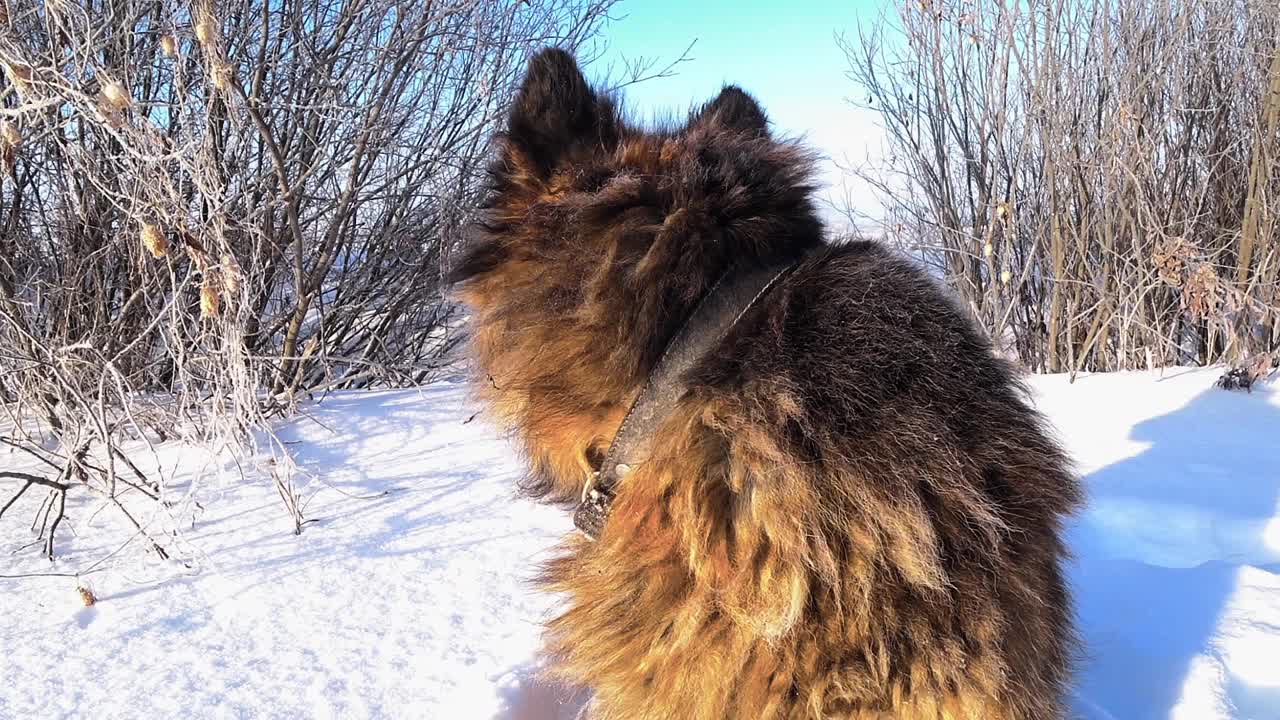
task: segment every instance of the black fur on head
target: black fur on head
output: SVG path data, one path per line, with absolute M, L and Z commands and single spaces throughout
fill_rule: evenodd
M 703 106 L 699 112 L 695 114 L 690 124 L 714 125 L 729 129 L 762 136 L 768 136 L 768 119 L 753 97 L 737 86 L 730 85 L 723 88 L 720 94 L 713 100 Z
M 511 107 L 507 136 L 510 142 L 510 150 L 525 153 L 540 176 L 546 176 L 577 147 L 595 144 L 608 147 L 616 142 L 616 120 L 612 102 L 607 99 L 601 100 L 590 87 L 570 53 L 557 48 L 541 50 L 530 59 L 524 80 Z

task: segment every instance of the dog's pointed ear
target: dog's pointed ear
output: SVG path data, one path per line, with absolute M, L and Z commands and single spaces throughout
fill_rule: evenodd
M 545 179 L 576 144 L 597 139 L 609 120 L 610 108 L 599 100 L 588 84 L 572 55 L 560 48 L 545 48 L 530 58 L 524 79 L 511 109 L 507 135 L 510 148 L 532 163 L 535 176 Z
M 768 134 L 768 120 L 763 110 L 752 96 L 737 86 L 730 85 L 723 88 L 717 97 L 703 106 L 695 115 L 691 125 L 714 126 L 763 136 Z

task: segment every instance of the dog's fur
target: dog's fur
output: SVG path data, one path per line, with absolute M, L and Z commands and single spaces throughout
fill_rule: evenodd
M 701 296 L 731 262 L 802 258 L 689 374 L 683 400 L 653 436 L 651 458 L 626 477 L 599 541 L 574 536 L 547 571 L 547 587 L 568 593 L 567 610 L 548 625 L 548 642 L 560 675 L 595 691 L 591 717 L 613 719 L 901 718 L 1009 720 L 1061 718 L 1073 647 L 1069 600 L 1062 576 L 1061 518 L 1079 502 L 1078 484 L 1011 371 L 967 317 L 920 271 L 873 243 L 825 245 L 810 197 L 811 158 L 797 145 L 771 139 L 764 114 L 746 93 L 730 86 L 677 129 L 643 131 L 623 121 L 612 99 L 590 89 L 569 53 L 547 49 L 533 57 L 498 147 L 485 219 L 453 274 L 459 296 L 472 308 L 472 346 L 485 398 L 521 441 L 532 468 L 526 490 L 551 499 L 575 500 L 665 346 Z

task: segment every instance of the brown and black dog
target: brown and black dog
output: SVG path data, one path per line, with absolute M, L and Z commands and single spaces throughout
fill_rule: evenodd
M 525 490 L 542 498 L 576 501 L 664 349 L 713 283 L 730 267 L 795 262 L 682 377 L 680 400 L 649 437 L 649 459 L 626 476 L 599 539 L 574 535 L 546 571 L 546 587 L 567 593 L 567 607 L 548 626 L 548 645 L 560 677 L 593 689 L 590 717 L 600 720 L 819 718 L 1049 720 L 1062 717 L 1074 646 L 1061 525 L 1081 499 L 1077 481 L 1014 374 L 971 321 L 923 272 L 872 242 L 826 243 L 811 198 L 812 157 L 796 144 L 771 138 L 764 113 L 749 95 L 731 86 L 691 116 L 684 127 L 645 131 L 625 122 L 611 98 L 590 88 L 570 54 L 553 48 L 534 55 L 499 142 L 484 218 L 453 273 L 458 295 L 472 310 L 471 345 L 482 395 L 521 442 L 531 468 Z

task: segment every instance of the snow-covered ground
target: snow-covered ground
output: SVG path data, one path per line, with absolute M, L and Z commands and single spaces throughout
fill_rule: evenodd
M 201 474 L 182 532 L 191 567 L 144 558 L 127 547 L 87 579 L 100 602 L 84 609 L 71 578 L 0 579 L 0 718 L 458 718 L 548 720 L 572 717 L 578 702 L 570 689 L 539 685 L 539 623 L 555 601 L 531 589 L 530 577 L 571 522 L 559 511 L 512 497 L 517 464 L 506 444 L 468 406 L 460 386 L 444 383 L 423 390 L 339 395 L 286 424 L 282 432 L 315 480 L 306 485 L 306 515 L 315 521 L 296 537 L 269 482 L 249 481 L 192 449 L 163 448 L 161 458 L 186 474 Z M 1092 502 L 1070 530 L 1078 558 L 1072 574 L 1086 648 L 1075 704 L 1089 720 L 1280 718 L 1280 388 L 1264 388 L 1248 395 L 1212 389 L 1216 371 L 1174 370 L 1162 373 L 1035 378 L 1038 397 L 1087 477 Z M 0 575 L 82 569 L 120 546 L 130 536 L 111 513 L 81 502 L 70 505 L 57 564 L 40 559 L 34 548 L 13 552 L 31 540 L 27 524 L 38 499 L 33 491 L 0 522 Z M 4 453 L 0 465 L 21 467 L 19 456 Z M 0 480 L 0 501 L 12 494 L 13 484 Z

